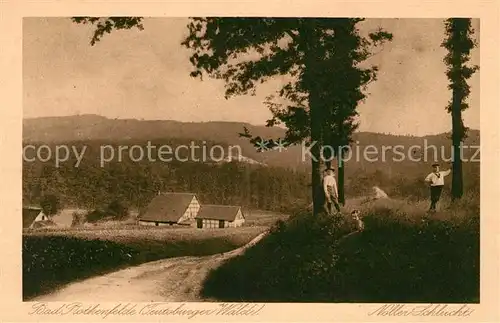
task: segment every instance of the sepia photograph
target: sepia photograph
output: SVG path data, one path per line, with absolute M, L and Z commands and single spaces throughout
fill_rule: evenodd
M 22 230 L 22 262 L 22 302 L 36 302 L 35 314 L 42 314 L 49 302 L 247 302 L 246 315 L 259 310 L 255 303 L 421 303 L 430 305 L 411 308 L 415 315 L 468 316 L 472 310 L 466 304 L 480 304 L 480 124 L 480 18 L 232 17 L 65 16 L 22 18 Z M 379 314 L 401 311 L 388 305 L 378 308 Z M 141 308 L 144 315 L 160 310 L 153 304 Z

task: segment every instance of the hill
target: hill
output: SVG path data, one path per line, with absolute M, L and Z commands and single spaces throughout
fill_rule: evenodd
M 239 138 L 238 134 L 246 125 L 256 136 L 283 137 L 284 129 L 227 122 L 186 123 L 170 121 L 111 120 L 100 116 L 85 115 L 68 117 L 28 119 L 24 121 L 24 144 L 47 145 L 54 147 L 59 144 L 76 147 L 79 151 L 86 147 L 84 159 L 78 167 L 74 167 L 75 157 L 56 168 L 53 158 L 45 162 L 38 160 L 23 162 L 23 199 L 28 203 L 36 203 L 42 195 L 49 193 L 56 194 L 61 197 L 63 204 L 79 207 L 96 207 L 107 204 L 116 199 L 125 201 L 136 207 L 144 206 L 159 190 L 190 191 L 199 194 L 204 203 L 238 204 L 246 207 L 279 211 L 288 211 L 310 203 L 310 162 L 308 156 L 302 161 L 302 147 L 296 146 L 282 152 L 275 151 L 259 152 L 244 138 Z M 422 180 L 429 171 L 434 156 L 430 153 L 428 161 L 424 160 L 426 145 L 429 152 L 437 152 L 438 161 L 451 156 L 450 139 L 444 134 L 423 137 L 401 136 L 363 132 L 354 134 L 353 155 L 346 163 L 346 195 L 351 197 L 367 194 L 373 185 L 379 186 L 391 196 L 400 196 L 406 198 L 427 198 L 428 190 Z M 242 157 L 237 160 L 213 161 L 173 160 L 168 162 L 144 160 L 136 161 L 126 155 L 123 160 L 113 160 L 100 165 L 100 147 L 108 145 L 114 147 L 138 145 L 145 148 L 149 143 L 157 147 L 164 145 L 175 147 L 192 143 L 209 147 L 219 145 L 225 149 L 230 146 L 241 145 Z M 479 162 L 465 162 L 464 167 L 464 184 L 466 189 L 479 189 Z M 479 145 L 479 131 L 471 130 L 465 145 Z M 470 158 L 477 151 L 473 149 L 464 149 L 464 158 Z M 186 157 L 188 150 L 182 150 L 182 158 Z M 401 158 L 401 153 L 407 154 L 406 158 Z
M 194 140 L 205 140 L 226 145 L 240 146 L 244 157 L 269 165 L 304 170 L 308 170 L 310 165 L 308 158 L 302 158 L 303 152 L 307 155 L 305 148 L 298 146 L 290 147 L 281 152 L 275 151 L 257 152 L 254 146 L 245 139 L 238 136 L 246 126 L 252 134 L 267 138 L 283 138 L 285 134 L 285 129 L 277 127 L 268 127 L 236 122 L 184 122 L 164 120 L 110 119 L 96 115 L 77 115 L 79 116 L 47 117 L 27 119 L 23 120 L 23 141 L 49 143 L 98 141 L 115 143 L 127 141 L 143 141 L 167 138 L 172 138 Z M 396 157 L 400 156 L 393 151 L 397 146 L 402 151 L 412 150 L 411 154 L 414 158 L 423 157 L 423 148 L 427 145 L 433 145 L 437 147 L 438 159 L 451 158 L 451 141 L 447 133 L 421 137 L 384 134 L 365 132 L 358 132 L 353 135 L 353 152 L 360 151 L 348 163 L 346 169 L 348 173 L 356 173 L 360 168 L 369 172 L 380 170 L 389 174 L 406 173 L 414 167 L 421 168 L 422 164 L 410 160 L 398 161 Z M 470 130 L 468 138 L 463 143 L 467 146 L 479 146 L 479 130 Z M 364 157 L 364 150 L 368 145 L 375 146 L 378 152 L 378 157 L 376 161 L 370 161 Z M 464 152 L 465 157 L 472 157 L 475 149 L 467 148 Z M 382 159 L 382 149 L 386 150 L 384 161 Z M 411 148 L 416 145 L 422 148 Z

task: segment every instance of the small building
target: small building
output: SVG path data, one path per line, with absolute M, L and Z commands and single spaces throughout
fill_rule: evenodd
M 142 212 L 138 215 L 139 224 L 142 225 L 160 226 L 169 225 L 192 225 L 200 207 L 199 201 L 194 193 L 172 193 L 159 193 Z
M 28 206 L 29 207 L 23 207 L 22 213 L 23 223 L 23 228 L 27 228 L 26 229 L 35 227 L 37 223 L 39 223 L 43 221 L 49 221 L 49 216 L 45 215 L 41 208 Z
M 223 228 L 238 227 L 242 226 L 245 221 L 245 218 L 239 206 L 211 205 L 202 205 L 196 217 L 196 228 Z

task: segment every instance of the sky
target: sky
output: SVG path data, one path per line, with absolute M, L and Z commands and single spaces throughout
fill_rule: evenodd
M 144 30 L 113 31 L 92 47 L 89 43 L 93 30 L 91 26 L 75 24 L 68 18 L 23 18 L 23 114 L 25 118 L 82 114 L 97 114 L 112 118 L 132 118 L 150 120 L 175 120 L 192 122 L 207 121 L 237 121 L 263 125 L 272 115 L 263 103 L 266 96 L 279 89 L 284 79 L 276 78 L 259 86 L 255 96 L 247 95 L 224 99 L 224 81 L 206 79 L 202 81 L 190 77 L 191 66 L 189 60 L 190 52 L 179 44 L 187 34 L 188 18 L 148 18 L 143 21 Z M 367 88 L 368 98 L 358 106 L 360 127 L 358 131 L 366 131 L 406 135 L 425 135 L 451 131 L 451 117 L 444 109 L 451 97 L 443 61 L 446 51 L 440 45 L 444 37 L 443 19 L 368 19 L 359 29 L 370 31 L 381 27 L 395 35 L 393 41 L 383 46 L 369 62 L 379 67 L 378 79 Z M 464 114 L 464 123 L 470 128 L 479 129 L 479 71 L 469 80 L 471 94 L 468 100 L 470 107 Z M 472 52 L 472 64 L 479 64 L 479 47 Z M 479 20 L 472 20 L 476 38 L 479 44 Z

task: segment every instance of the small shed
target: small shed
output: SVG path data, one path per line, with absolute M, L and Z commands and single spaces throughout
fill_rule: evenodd
M 240 206 L 211 205 L 210 205 L 202 205 L 196 217 L 196 228 L 223 228 L 238 227 L 242 226 L 245 221 L 245 218 L 241 210 Z
M 36 223 L 49 220 L 49 217 L 44 214 L 41 208 L 28 206 L 29 207 L 23 207 L 22 215 L 23 219 L 23 228 L 34 228 Z
M 196 216 L 200 208 L 199 201 L 194 193 L 170 193 L 161 193 L 152 199 L 148 206 L 138 215 L 139 224 L 144 225 L 159 226 L 179 224 L 189 226 Z

